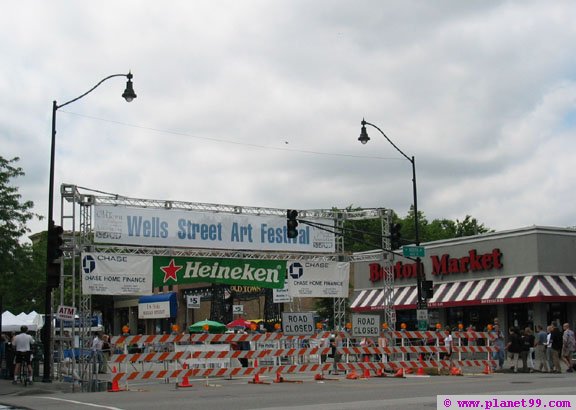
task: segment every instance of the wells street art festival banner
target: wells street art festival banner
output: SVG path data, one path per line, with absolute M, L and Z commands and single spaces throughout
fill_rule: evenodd
M 283 288 L 286 277 L 286 260 L 260 260 L 187 257 L 146 256 L 98 253 L 82 253 L 82 289 L 84 294 L 115 295 L 144 295 L 151 294 L 154 287 L 173 285 L 197 283 L 214 283 L 265 288 Z
M 287 261 L 288 276 L 287 281 L 288 294 L 293 297 L 320 297 L 347 298 L 349 291 L 349 280 L 350 262 L 316 261 L 301 261 Z
M 145 295 L 152 293 L 152 257 L 120 254 L 90 253 L 82 253 L 82 290 L 83 294 L 102 295 Z
M 230 249 L 280 251 L 292 251 L 322 253 L 335 253 L 335 234 L 300 223 L 297 238 L 291 239 L 287 238 L 286 217 L 191 211 L 175 209 L 152 209 L 123 207 L 106 205 L 95 205 L 95 242 L 100 243 L 146 246 L 207 248 L 212 249 Z M 316 220 L 314 222 L 333 226 L 333 221 L 328 219 Z

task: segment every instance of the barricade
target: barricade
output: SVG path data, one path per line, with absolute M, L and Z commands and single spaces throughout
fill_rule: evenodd
M 288 336 L 281 333 L 245 334 L 214 334 L 123 336 L 112 338 L 112 344 L 124 344 L 124 353 L 114 355 L 109 359 L 110 366 L 118 366 L 120 370 L 112 376 L 112 382 L 125 384 L 151 381 L 170 383 L 193 378 L 253 378 L 268 374 L 284 374 L 310 372 L 322 376 L 335 368 L 333 363 L 326 361 L 332 351 L 327 342 L 333 334 L 322 332 L 311 336 Z M 491 355 L 496 349 L 490 345 L 492 335 L 482 332 L 453 332 L 454 344 L 451 361 L 441 358 L 448 351 L 443 345 L 444 331 L 419 332 L 388 331 L 381 334 L 378 347 L 357 347 L 353 338 L 343 332 L 337 333 L 343 344 L 336 349 L 342 360 L 336 364 L 336 370 L 344 372 L 354 372 L 366 376 L 383 376 L 387 372 L 394 374 L 401 370 L 403 375 L 411 373 L 422 374 L 422 368 L 451 369 L 455 366 L 468 369 L 485 369 L 494 365 Z M 150 349 L 145 346 L 162 346 L 162 352 L 128 353 L 127 345 L 143 345 L 145 351 Z M 487 340 L 484 346 L 464 346 L 462 340 L 470 338 Z M 231 344 L 248 341 L 255 350 L 231 350 Z M 248 367 L 241 367 L 241 361 L 253 364 Z

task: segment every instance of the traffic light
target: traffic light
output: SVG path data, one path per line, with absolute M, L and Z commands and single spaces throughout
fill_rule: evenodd
M 63 232 L 63 228 L 60 226 L 53 226 L 48 230 L 47 253 L 47 260 L 49 263 L 59 259 L 63 256 L 63 252 L 62 248 L 63 244 L 63 237 L 62 239 Z
M 62 239 L 63 229 L 61 226 L 53 226 L 48 230 L 47 247 L 47 286 L 50 288 L 57 288 L 60 284 L 61 258 L 63 255 L 62 245 L 63 247 L 63 237 Z
M 291 239 L 296 238 L 298 235 L 298 231 L 297 229 L 298 223 L 297 219 L 298 215 L 298 211 L 294 210 L 287 210 L 287 237 Z
M 390 228 L 391 249 L 394 250 L 399 249 L 401 245 L 400 243 L 401 239 L 401 224 L 397 223 L 393 223 Z
M 433 296 L 433 281 L 429 280 L 426 280 L 422 281 L 422 297 L 427 300 L 432 298 Z

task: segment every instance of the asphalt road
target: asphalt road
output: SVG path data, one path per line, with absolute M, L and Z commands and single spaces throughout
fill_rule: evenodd
M 194 387 L 177 389 L 174 384 L 131 385 L 128 392 L 71 393 L 49 392 L 38 383 L 24 392 L 15 391 L 8 395 L 0 393 L 0 403 L 18 408 L 39 409 L 125 409 L 154 410 L 171 409 L 233 410 L 250 409 L 270 410 L 283 409 L 308 410 L 379 409 L 436 409 L 436 395 L 501 395 L 505 394 L 524 395 L 576 395 L 576 373 L 552 374 L 523 374 L 499 373 L 487 375 L 413 377 L 401 378 L 390 377 L 349 380 L 340 375 L 336 381 L 315 381 L 312 374 L 284 376 L 287 380 L 300 378 L 304 383 L 274 383 L 258 385 L 249 384 L 247 379 L 221 380 L 211 380 L 208 386 L 204 380 L 190 380 Z M 271 383 L 273 378 L 262 378 Z

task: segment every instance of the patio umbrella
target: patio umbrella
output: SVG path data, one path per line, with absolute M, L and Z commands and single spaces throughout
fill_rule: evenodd
M 224 333 L 227 329 L 225 324 L 219 322 L 208 320 L 204 320 L 195 323 L 189 326 L 188 330 L 192 333 L 200 333 L 206 331 L 206 326 L 209 333 Z
M 242 318 L 237 318 L 231 322 L 226 325 L 227 328 L 249 328 L 253 322 L 247 320 Z

